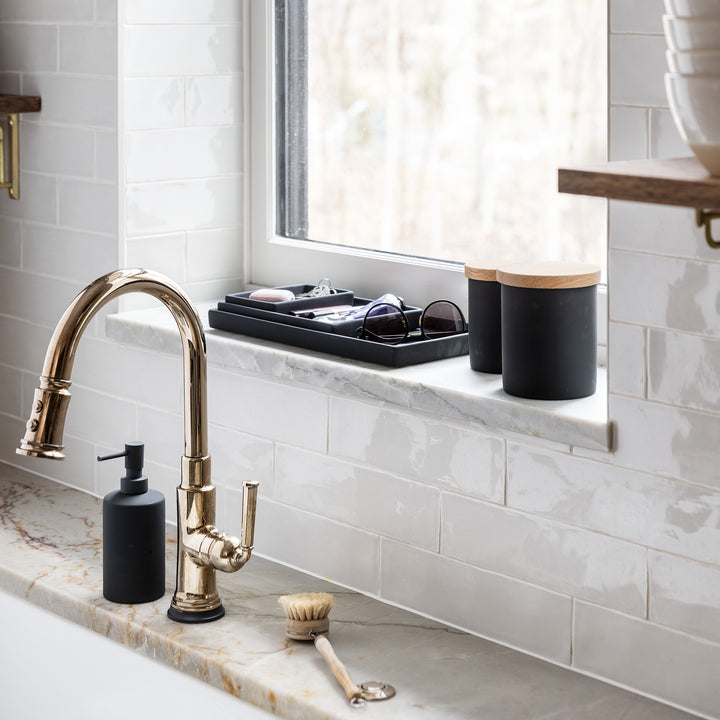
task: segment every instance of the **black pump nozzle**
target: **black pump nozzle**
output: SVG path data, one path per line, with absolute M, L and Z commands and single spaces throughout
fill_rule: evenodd
M 128 494 L 140 494 L 146 492 L 148 488 L 148 478 L 143 474 L 144 458 L 144 443 L 137 441 L 125 443 L 125 451 L 104 456 L 98 456 L 96 460 L 101 461 L 123 457 L 125 457 L 125 468 L 126 472 L 125 476 L 121 478 L 121 492 Z

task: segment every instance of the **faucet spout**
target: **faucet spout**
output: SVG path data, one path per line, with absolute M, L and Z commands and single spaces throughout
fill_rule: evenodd
M 63 460 L 63 430 L 70 399 L 71 375 L 76 351 L 84 330 L 100 308 L 119 296 L 132 292 L 144 292 L 160 300 L 168 309 L 176 321 L 182 341 L 184 404 L 184 454 L 181 461 L 181 481 L 177 490 L 178 508 L 178 556 L 176 589 L 168 614 L 172 619 L 183 622 L 204 622 L 220 618 L 225 612 L 215 587 L 215 569 L 230 572 L 237 570 L 249 559 L 251 553 L 258 482 L 245 482 L 243 540 L 226 536 L 215 528 L 215 490 L 210 478 L 210 459 L 207 446 L 207 361 L 205 340 L 202 324 L 195 308 L 180 286 L 159 273 L 140 269 L 121 269 L 99 278 L 84 289 L 72 302 L 59 321 L 48 345 L 39 386 L 35 392 L 31 415 L 26 426 L 26 432 L 16 452 L 23 455 Z

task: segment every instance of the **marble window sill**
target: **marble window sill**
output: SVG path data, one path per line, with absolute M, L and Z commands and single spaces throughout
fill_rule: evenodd
M 606 368 L 598 367 L 597 392 L 591 397 L 568 401 L 536 401 L 513 397 L 503 392 L 501 376 L 473 372 L 465 356 L 400 368 L 390 368 L 331 356 L 262 340 L 215 330 L 206 329 L 209 362 L 267 378 L 291 382 L 353 397 L 405 408 L 448 419 L 477 423 L 487 429 L 520 434 L 595 451 L 609 451 L 612 446 L 612 424 L 608 422 Z M 166 352 L 179 352 L 179 337 L 172 316 L 163 308 L 122 312 L 107 317 L 107 335 L 118 341 Z M 205 328 L 209 327 L 207 313 L 211 303 L 197 305 Z

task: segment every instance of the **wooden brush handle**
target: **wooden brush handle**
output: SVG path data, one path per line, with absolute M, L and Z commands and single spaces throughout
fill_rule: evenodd
M 336 679 L 346 693 L 348 700 L 352 700 L 360 697 L 362 692 L 360 688 L 355 685 L 349 673 L 344 665 L 339 659 L 334 651 L 330 642 L 325 636 L 318 636 L 314 642 L 317 649 L 326 661 Z

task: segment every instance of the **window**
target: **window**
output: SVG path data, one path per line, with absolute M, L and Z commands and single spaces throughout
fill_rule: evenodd
M 604 200 L 561 196 L 556 191 L 556 167 L 606 159 L 606 4 L 604 0 L 335 0 L 278 0 L 274 3 L 251 3 L 252 121 L 252 281 L 261 284 L 315 280 L 329 276 L 337 286 L 359 288 L 370 295 L 392 290 L 419 304 L 440 296 L 462 301 L 466 292 L 462 265 L 484 251 L 503 254 L 503 247 L 537 259 L 573 259 L 605 265 L 606 209 Z

